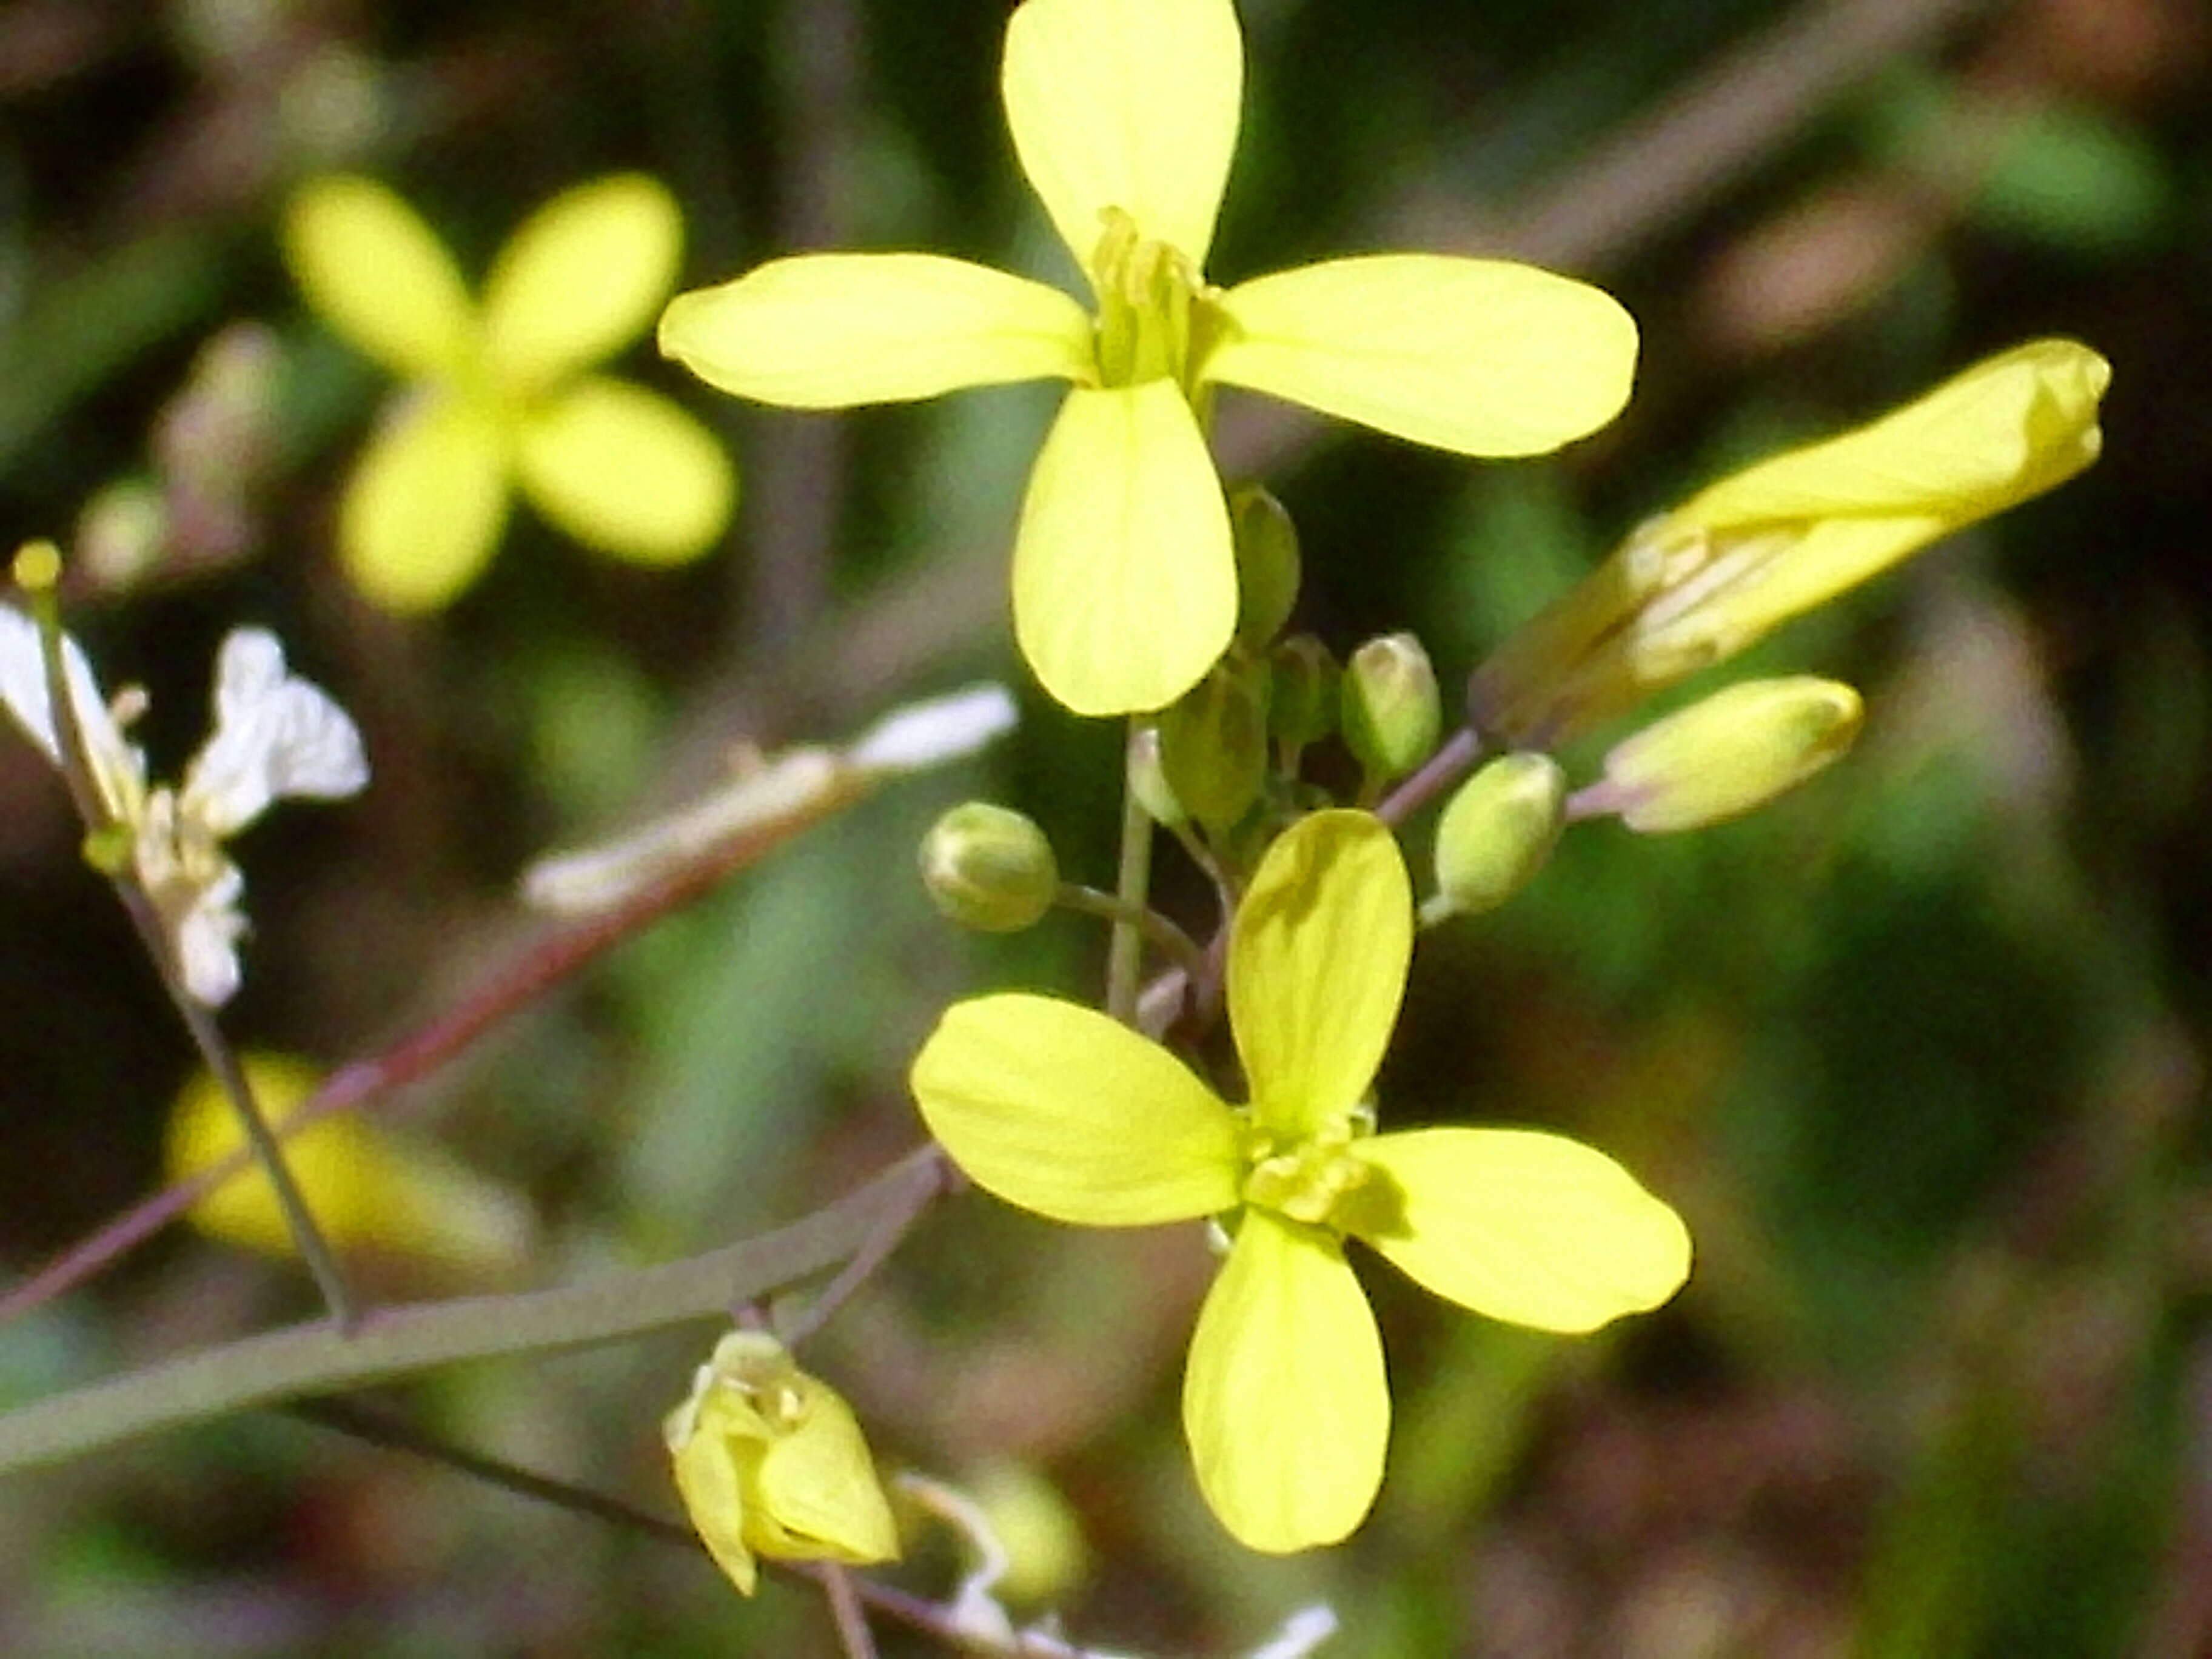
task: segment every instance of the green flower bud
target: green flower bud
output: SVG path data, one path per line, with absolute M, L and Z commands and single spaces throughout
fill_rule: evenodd
M 1341 673 L 1339 665 L 1324 644 L 1315 635 L 1301 634 L 1279 641 L 1268 654 L 1271 679 L 1268 731 L 1276 742 L 1295 751 L 1327 737 L 1335 729 Z
M 1451 913 L 1478 914 L 1500 906 L 1528 883 L 1547 860 L 1564 828 L 1566 791 L 1565 772 L 1549 755 L 1525 750 L 1499 757 L 1481 767 L 1455 794 L 1442 814 L 1436 841 L 1435 867 L 1439 894 Z
M 1372 639 L 1355 651 L 1343 674 L 1340 696 L 1341 727 L 1346 743 L 1372 782 L 1386 782 L 1412 772 L 1435 750 L 1441 731 L 1441 700 L 1434 671 L 1425 648 L 1413 634 L 1402 633 Z
M 1163 714 L 1159 725 L 1163 774 L 1175 797 L 1211 836 L 1224 835 L 1252 806 L 1265 781 L 1268 757 L 1266 669 L 1224 662 Z
M 1239 611 L 1235 638 L 1255 649 L 1264 648 L 1286 623 L 1298 596 L 1302 562 L 1296 529 L 1283 504 L 1262 486 L 1247 483 L 1231 494 L 1230 507 L 1239 586 Z
M 1053 906 L 1059 884 L 1056 860 L 1048 837 L 1030 817 L 1010 809 L 984 802 L 968 802 L 948 811 L 937 821 L 921 843 L 920 863 L 923 883 L 939 910 L 956 923 L 981 932 L 1010 933 L 1029 928 Z
M 1149 815 L 1160 825 L 1172 828 L 1186 823 L 1189 816 L 1167 781 L 1164 765 L 1162 737 L 1158 725 L 1138 726 L 1130 738 L 1127 753 L 1128 785 Z
M 1839 757 L 1852 744 L 1862 720 L 1862 702 L 1855 690 L 1840 683 L 1802 676 L 1739 683 L 1651 725 L 1616 745 L 1605 758 L 1605 780 L 1582 793 L 1582 805 L 1618 814 L 1628 828 L 1644 833 L 1664 833 L 1701 827 L 1747 813 L 1803 781 Z

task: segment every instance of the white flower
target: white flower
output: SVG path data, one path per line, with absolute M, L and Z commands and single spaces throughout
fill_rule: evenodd
M 264 629 L 239 628 L 227 636 L 220 651 L 214 696 L 214 730 L 187 768 L 181 788 L 149 785 L 143 754 L 123 732 L 141 698 L 107 703 L 80 647 L 64 635 L 62 654 L 71 708 L 106 813 L 130 832 L 132 870 L 160 916 L 187 991 L 203 1005 L 218 1006 L 235 992 L 240 977 L 236 947 L 248 924 L 240 907 L 244 879 L 222 846 L 279 798 L 337 799 L 362 789 L 369 775 L 358 732 L 346 713 L 319 687 L 288 673 L 279 641 Z M 20 611 L 0 606 L 0 697 L 22 732 L 58 765 L 61 756 L 37 626 Z

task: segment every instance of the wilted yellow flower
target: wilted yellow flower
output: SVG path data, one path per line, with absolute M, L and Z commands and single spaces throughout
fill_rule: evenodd
M 665 1419 L 665 1432 L 679 1492 L 694 1526 L 714 1558 L 742 1593 L 751 1594 L 757 1582 L 757 1558 L 833 1561 L 853 1565 L 896 1559 L 899 1553 L 896 1526 L 859 1424 L 847 1402 L 824 1382 L 800 1370 L 780 1341 L 763 1331 L 735 1331 L 724 1336 L 696 1376 L 692 1394 Z
M 644 175 L 617 175 L 575 187 L 540 208 L 499 252 L 479 306 L 436 234 L 394 192 L 370 179 L 336 175 L 308 183 L 292 201 L 283 228 L 285 258 L 309 303 L 342 337 L 407 382 L 356 466 L 341 503 L 337 538 L 346 568 L 368 598 L 396 611 L 441 608 L 475 580 L 499 542 L 514 487 L 561 530 L 592 548 L 635 562 L 672 565 L 703 555 L 725 529 L 735 499 L 735 475 L 720 443 L 667 399 L 627 381 L 586 371 L 642 333 L 676 283 L 682 233 L 681 214 L 664 187 Z
M 529 1210 L 518 1195 L 428 1146 L 354 1115 L 335 1115 L 283 1139 L 285 1161 L 320 1230 L 334 1246 L 444 1263 L 489 1276 L 511 1273 L 526 1261 L 534 1229 Z M 211 1237 L 264 1254 L 289 1257 L 295 1250 L 292 1233 L 264 1172 L 249 1167 L 218 1187 L 186 1212 L 189 1222 Z M 179 1181 L 240 1151 L 246 1144 L 237 1112 L 213 1077 L 202 1073 L 182 1090 L 170 1112 L 164 1152 L 168 1180 Z M 281 1054 L 251 1054 L 241 1062 L 258 1104 L 272 1123 L 280 1121 L 313 1092 L 319 1075 L 307 1062 Z
M 678 297 L 662 319 L 661 347 L 720 389 L 774 404 L 819 409 L 925 398 L 963 387 L 1060 377 L 1073 384 L 1034 466 L 1016 538 L 1012 607 L 1018 641 L 1047 691 L 1077 713 L 1106 714 L 1164 708 L 1198 682 L 1230 642 L 1239 610 L 1231 522 L 1203 432 L 1212 385 L 1242 385 L 1416 441 L 1476 456 L 1528 455 L 1552 450 L 1610 421 L 1626 399 L 1637 349 L 1634 325 L 1598 289 L 1513 262 L 1408 255 L 1335 259 L 1218 289 L 1204 271 L 1241 119 L 1242 40 L 1231 0 L 1024 0 L 1009 22 L 1000 87 L 1019 162 L 1091 289 L 1091 312 L 1058 289 L 961 260 L 915 253 L 779 258 L 726 285 Z
M 1678 1216 L 1606 1156 L 1563 1135 L 1528 1130 L 1444 1127 L 1376 1134 L 1367 1095 L 1395 1021 L 1409 964 L 1413 922 L 1410 880 L 1393 836 L 1371 814 L 1334 810 L 1310 815 L 1273 842 L 1237 912 L 1227 960 L 1229 1017 L 1252 1100 L 1231 1107 L 1169 1051 L 1095 1010 L 1033 994 L 989 995 L 951 1006 L 915 1060 L 911 1085 L 931 1130 L 975 1183 L 1024 1208 L 1079 1224 L 1134 1225 L 1222 1215 L 1235 1237 L 1199 1318 L 1185 1378 L 1182 1413 L 1201 1492 L 1229 1530 L 1251 1547 L 1283 1553 L 1340 1540 L 1364 1516 L 1380 1483 L 1390 1408 L 1376 1325 L 1343 1249 L 1355 1237 L 1440 1297 L 1490 1316 L 1557 1332 L 1584 1332 L 1668 1299 L 1688 1273 L 1690 1239 Z
M 1639 528 L 1603 566 L 1511 636 L 1474 676 L 1469 708 L 1480 731 L 1516 744 L 1543 747 L 1632 707 L 1654 692 L 1743 650 L 1780 624 L 1885 570 L 1941 538 L 2056 486 L 2090 465 L 2101 447 L 2097 408 L 2112 374 L 2102 356 L 2075 341 L 2046 338 L 1977 362 L 1911 404 L 1840 436 L 1776 456 L 1724 479 Z

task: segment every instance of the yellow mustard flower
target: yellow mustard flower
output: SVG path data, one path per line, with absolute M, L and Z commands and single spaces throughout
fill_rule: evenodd
M 284 1156 L 308 1207 L 331 1243 L 340 1248 L 437 1262 L 479 1273 L 502 1276 L 518 1270 L 527 1259 L 535 1228 L 528 1207 L 516 1194 L 416 1139 L 354 1115 L 337 1115 L 284 1137 Z M 210 1237 L 264 1255 L 289 1257 L 296 1253 L 292 1234 L 264 1174 L 251 1167 L 219 1186 L 187 1212 L 187 1220 Z M 179 1182 L 240 1150 L 246 1143 L 235 1109 L 212 1076 L 203 1072 L 187 1084 L 172 1107 L 164 1138 L 167 1179 Z M 295 1056 L 257 1052 L 241 1061 L 259 1108 L 272 1122 L 279 1122 L 312 1094 L 320 1079 L 316 1067 Z
M 963 387 L 1059 377 L 1073 383 L 1033 467 L 1016 538 L 1012 603 L 1018 642 L 1047 691 L 1077 713 L 1105 714 L 1163 708 L 1196 683 L 1229 643 L 1238 611 L 1230 519 L 1203 434 L 1210 386 L 1242 385 L 1415 441 L 1472 455 L 1516 456 L 1547 452 L 1608 422 L 1625 402 L 1637 352 L 1634 324 L 1598 289 L 1513 262 L 1404 254 L 1337 259 L 1216 289 L 1204 270 L 1240 124 L 1242 40 L 1231 0 L 1024 0 L 1008 22 L 1001 86 L 1018 159 L 1089 283 L 1095 315 L 1059 289 L 954 258 L 915 253 L 814 255 L 775 260 L 727 284 L 678 296 L 662 319 L 661 348 L 720 389 L 772 404 L 819 409 L 925 398 Z
M 1474 676 L 1469 708 L 1482 731 L 1518 744 L 1553 744 L 1752 645 L 1778 626 L 1880 574 L 1943 537 L 2055 487 L 2088 466 L 2101 450 L 2098 404 L 2112 378 L 2107 361 L 2079 342 L 2054 338 L 2032 342 L 1975 363 L 1911 403 L 1856 429 L 1766 459 L 1721 481 L 1639 527 L 1606 563 L 1513 635 Z
M 1342 1247 L 1355 1237 L 1440 1297 L 1493 1317 L 1556 1332 L 1585 1332 L 1671 1297 L 1689 1271 L 1690 1240 L 1678 1216 L 1602 1153 L 1559 1134 L 1522 1129 L 1443 1127 L 1376 1134 L 1367 1095 L 1395 1024 L 1411 957 L 1412 884 L 1392 835 L 1371 814 L 1330 810 L 1307 817 L 1273 842 L 1237 912 L 1228 951 L 1228 1013 L 1251 1100 L 1231 1107 L 1167 1050 L 1093 1010 L 1035 994 L 989 995 L 951 1006 L 917 1058 L 910 1081 L 927 1122 L 956 1162 L 981 1187 L 1031 1211 L 1079 1224 L 1134 1225 L 1224 1215 L 1235 1237 L 1200 1316 L 1186 1371 L 1182 1414 L 1201 1492 L 1229 1530 L 1252 1548 L 1279 1553 L 1336 1541 L 1359 1523 L 1379 1486 L 1390 1410 L 1377 1328 Z
M 665 1434 L 678 1490 L 692 1522 L 714 1559 L 741 1592 L 751 1595 L 757 1582 L 757 1557 L 860 1565 L 897 1558 L 896 1528 L 860 1425 L 848 1404 L 823 1382 L 800 1370 L 780 1341 L 763 1331 L 736 1331 L 725 1335 L 696 1376 L 693 1392 L 665 1421 Z
M 723 447 L 694 418 L 645 387 L 587 370 L 642 333 L 676 285 L 682 234 L 681 214 L 663 185 L 643 175 L 615 175 L 571 189 L 539 209 L 499 252 L 479 305 L 437 235 L 390 189 L 365 177 L 332 176 L 309 182 L 291 202 L 283 225 L 284 257 L 308 302 L 343 339 L 408 383 L 356 465 L 341 503 L 337 538 L 346 569 L 369 599 L 395 611 L 426 611 L 444 606 L 477 578 L 500 539 L 514 487 L 562 531 L 599 551 L 647 565 L 677 564 L 704 554 L 728 524 L 736 477 Z

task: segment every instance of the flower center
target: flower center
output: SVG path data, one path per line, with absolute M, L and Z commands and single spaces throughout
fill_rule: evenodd
M 1351 1144 L 1373 1132 L 1372 1109 L 1363 1106 L 1338 1115 L 1310 1135 L 1288 1139 L 1254 1127 L 1247 1144 L 1248 1170 L 1241 1191 L 1244 1200 L 1308 1224 L 1330 1224 L 1340 1231 L 1350 1200 L 1376 1174 L 1371 1165 L 1349 1153 Z
M 1225 320 L 1217 304 L 1218 290 L 1209 288 L 1183 253 L 1166 243 L 1141 237 L 1133 219 L 1121 209 L 1108 208 L 1102 215 L 1103 227 L 1090 270 L 1099 307 L 1096 328 L 1096 353 L 1102 386 L 1130 386 L 1164 378 L 1177 381 L 1188 393 L 1195 391 L 1195 371 Z

